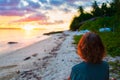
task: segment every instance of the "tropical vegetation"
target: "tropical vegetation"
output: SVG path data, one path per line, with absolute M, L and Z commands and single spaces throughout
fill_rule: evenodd
M 88 13 L 87 11 L 86 13 L 81 5 L 78 9 L 79 15 L 80 16 L 75 16 L 72 21 L 70 25 L 70 30 L 74 30 L 72 31 L 78 30 L 81 26 L 82 24 L 83 26 L 83 23 L 89 20 L 90 21 L 96 20 L 97 18 L 102 17 L 113 17 L 114 16 L 113 20 L 111 20 L 113 21 L 109 23 L 113 24 L 114 26 L 118 26 L 118 25 L 120 21 L 120 0 L 113 0 L 113 2 L 109 3 L 102 3 L 102 4 L 100 7 L 97 3 L 97 1 L 94 1 L 93 5 L 92 3 L 92 11 Z M 109 22 L 109 21 L 106 23 L 105 21 L 103 25 L 107 25 Z
M 72 22 L 70 26 L 70 30 L 74 31 L 78 30 L 78 31 L 82 30 L 86 30 L 86 29 L 97 33 L 98 34 L 99 34 L 104 44 L 108 55 L 112 56 L 113 57 L 119 56 L 120 58 L 120 0 L 113 0 L 113 2 L 109 3 L 103 3 L 101 4 L 103 5 L 99 6 L 96 1 L 94 2 L 92 6 L 93 10 L 89 13 L 85 13 L 83 8 L 82 7 L 81 5 L 79 8 L 79 14 L 80 12 L 79 16 L 76 16 L 74 17 Z M 112 80 L 119 80 L 120 78 L 120 62 L 119 60 L 113 61 L 108 61 L 110 65 L 110 78 L 112 77 L 117 78 Z M 82 35 L 77 35 L 75 36 L 74 37 L 74 43 L 77 44 Z M 106 28 L 106 27 L 111 29 L 111 31 L 109 32 L 101 32 L 98 30 L 102 28 Z
M 93 3 L 92 8 L 93 6 L 93 11 L 90 12 L 92 13 L 84 13 L 84 11 L 82 7 L 80 5 L 79 10 L 79 12 L 81 12 L 80 16 L 73 18 L 76 20 L 73 20 L 72 24 L 71 22 L 71 27 L 70 29 L 74 31 L 77 30 L 86 30 L 86 29 L 97 33 L 101 36 L 103 43 L 104 43 L 108 54 L 114 57 L 116 56 L 120 56 L 120 40 L 119 42 L 120 38 L 120 9 L 119 11 L 120 7 L 119 9 L 120 5 L 120 0 L 114 0 L 114 1 L 108 4 L 109 3 L 102 3 L 102 6 L 100 7 L 98 6 L 96 1 Z M 101 28 L 105 28 L 103 27 L 108 27 L 112 30 L 109 32 L 100 32 L 99 29 Z M 75 41 L 76 45 L 77 44 L 81 36 L 80 34 L 80 36 L 76 36 L 74 37 Z M 84 15 L 88 14 L 92 16 L 88 17 L 88 19 L 84 16 L 82 15 Z M 96 18 L 93 20 L 91 20 L 91 18 Z M 82 22 L 83 24 L 79 24 Z M 83 23 L 83 21 L 84 21 L 86 22 Z M 108 5 L 110 6 L 107 6 Z

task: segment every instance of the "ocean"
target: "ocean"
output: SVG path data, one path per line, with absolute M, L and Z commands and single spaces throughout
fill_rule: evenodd
M 43 36 L 43 33 L 50 32 L 48 30 L 44 29 L 29 30 L 15 29 L 0 29 L 0 55 L 11 52 L 12 51 L 19 49 L 34 43 L 44 39 L 49 38 L 47 36 Z M 15 42 L 15 44 L 9 44 L 9 42 Z
M 36 29 L 36 25 L 27 25 L 27 28 L 25 25 L 23 29 L 21 26 L 20 30 L 18 27 L 18 29 L 14 28 L 0 28 L 0 55 L 4 55 L 6 53 L 10 53 L 8 52 L 14 51 L 18 49 L 22 48 L 35 43 L 39 41 L 43 40 L 49 37 L 50 36 L 46 36 L 42 34 L 45 33 L 46 33 L 54 31 L 61 31 L 68 30 L 68 27 L 64 27 L 69 24 L 64 23 L 66 24 L 56 25 L 37 25 L 37 27 Z M 9 42 L 16 42 L 16 44 L 9 44 Z M 32 28 L 34 29 L 31 29 Z

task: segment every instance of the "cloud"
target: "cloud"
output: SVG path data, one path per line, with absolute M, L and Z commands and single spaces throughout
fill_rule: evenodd
M 65 1 L 66 0 L 51 0 L 50 3 L 52 5 L 58 6 L 62 5 Z
M 39 0 L 26 0 L 29 5 L 29 7 L 35 8 L 39 8 L 42 4 L 40 4 Z
M 16 5 L 21 1 L 19 0 L 0 0 L 0 5 L 2 6 L 6 5 L 13 6 L 11 5 Z
M 50 10 L 54 9 L 55 6 L 57 8 L 55 9 L 61 10 L 67 12 L 74 10 L 77 10 L 78 6 L 80 6 L 87 7 L 92 5 L 92 2 L 95 0 L 0 0 L 0 15 L 14 15 L 14 13 L 19 16 L 20 14 L 20 16 L 26 14 L 28 14 L 28 12 L 35 12 L 36 10 L 36 13 L 38 9 L 43 10 Z M 105 0 L 96 0 L 98 1 L 98 3 L 107 1 Z M 23 11 L 27 11 L 27 13 L 25 12 Z
M 34 22 L 35 21 L 36 23 L 36 20 L 38 24 L 41 25 L 50 25 L 59 24 L 63 24 L 65 22 L 62 20 L 54 20 L 53 22 L 49 21 L 49 17 L 48 17 L 43 14 L 37 13 L 38 14 L 33 14 L 27 17 L 21 18 L 21 19 L 9 22 L 10 23 L 12 23 L 19 22 L 17 23 L 22 22 Z
M 43 14 L 37 13 L 35 14 L 33 14 L 31 15 L 18 20 L 12 21 L 13 22 L 25 22 L 38 21 L 47 21 L 48 18 Z
M 65 22 L 62 20 L 56 20 L 53 22 L 49 22 L 47 21 L 43 22 L 39 21 L 38 24 L 43 25 L 50 25 L 59 24 L 63 24 Z

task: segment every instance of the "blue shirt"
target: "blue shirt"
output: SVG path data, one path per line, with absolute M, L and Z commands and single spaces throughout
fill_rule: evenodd
M 109 66 L 107 62 L 103 61 L 101 63 L 97 64 L 89 63 L 85 62 L 81 62 L 80 64 L 75 65 L 72 69 L 70 77 L 71 80 L 109 80 Z

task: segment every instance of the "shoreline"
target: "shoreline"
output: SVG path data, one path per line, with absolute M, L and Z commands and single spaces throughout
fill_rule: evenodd
M 42 58 L 45 59 L 45 57 L 48 58 L 46 57 L 51 55 L 50 53 L 52 49 L 53 51 L 53 47 L 54 48 L 63 41 L 63 38 L 66 37 L 62 34 L 64 33 L 60 33 L 56 34 L 50 35 L 50 37 L 46 39 L 33 44 L 23 48 L 17 50 L 4 55 L 4 56 L 5 57 L 1 56 L 0 61 L 1 65 L 0 66 L 0 79 L 5 80 L 7 79 L 3 79 L 6 77 L 4 76 L 9 76 L 9 78 L 12 72 L 13 74 L 18 72 L 21 71 L 19 72 L 30 70 L 35 68 L 39 66 L 34 66 L 37 64 L 34 62 L 42 60 Z
M 0 51 L 0 57 L 4 57 L 5 55 L 6 53 L 6 55 L 10 53 L 13 53 L 14 52 L 22 49 L 36 44 L 50 38 L 52 35 L 59 34 L 60 32 L 60 34 L 64 31 L 50 31 L 52 32 L 49 31 L 45 33 L 44 33 L 41 35 L 36 37 L 36 40 L 32 41 L 33 40 L 27 41 L 27 44 L 26 41 L 22 42 L 10 41 L 5 43 L 8 44 L 7 45 L 12 47 L 16 47 L 18 48 L 14 48 L 6 51 L 4 50 L 5 51 Z M 6 42 L 2 42 L 4 43 Z M 9 44 L 10 42 L 11 44 Z M 32 42 L 32 43 L 31 44 L 31 42 Z M 14 44 L 12 44 L 12 43 L 13 43 Z M 21 45 L 22 45 L 22 46 L 21 47 Z M 17 47 L 18 46 L 20 47 Z
M 25 42 L 18 42 L 15 44 L 9 44 L 5 43 L 9 46 L 14 47 L 13 49 L 8 49 L 8 51 L 1 51 L 0 53 L 0 57 L 3 57 L 11 53 L 15 53 L 14 52 L 25 48 L 33 45 L 43 41 L 50 38 L 50 36 L 48 36 L 42 35 L 42 37 L 41 35 L 42 39 L 40 37 L 40 40 L 38 37 L 38 40 L 34 41 L 33 40 L 31 44 L 29 40 L 26 44 L 26 40 Z M 18 45 L 18 46 L 17 47 L 17 45 Z M 15 49 L 15 47 L 16 47 L 16 48 Z
M 62 42 L 57 45 L 57 46 L 52 49 L 50 55 L 48 56 L 43 57 L 41 61 L 40 59 L 40 61 L 35 63 L 36 66 L 38 66 L 38 68 L 33 69 L 21 72 L 18 73 L 18 76 L 15 77 L 9 80 L 30 80 L 28 79 L 35 80 L 67 80 L 67 79 L 70 74 L 72 66 L 82 61 L 76 53 L 75 45 L 73 43 L 72 45 L 73 39 L 73 37 L 75 33 L 73 32 L 68 32 L 70 31 L 64 33 L 65 35 L 65 37 L 64 37 Z

